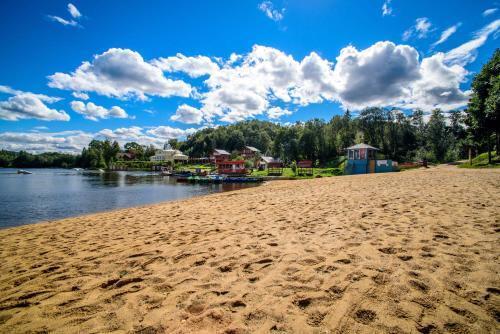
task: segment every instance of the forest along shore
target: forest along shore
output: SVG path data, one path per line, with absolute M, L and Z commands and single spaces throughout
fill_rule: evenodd
M 406 172 L 294 181 L 273 182 L 266 186 L 143 207 L 133 208 L 2 230 L 0 236 L 0 332 L 11 333 L 38 331 L 69 332 L 99 332 L 114 331 L 164 333 L 220 332 L 233 333 L 259 332 L 420 333 L 442 332 L 463 333 L 494 333 L 499 331 L 500 303 L 499 255 L 500 251 L 500 170 L 470 170 L 445 166 Z

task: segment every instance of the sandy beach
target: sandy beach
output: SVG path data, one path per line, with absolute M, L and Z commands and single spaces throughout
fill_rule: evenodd
M 0 332 L 5 333 L 292 333 L 499 333 L 500 326 L 500 170 L 467 170 L 449 166 L 396 173 L 325 178 L 311 180 L 271 182 L 259 187 L 149 206 L 127 209 L 8 229 L 0 230 Z

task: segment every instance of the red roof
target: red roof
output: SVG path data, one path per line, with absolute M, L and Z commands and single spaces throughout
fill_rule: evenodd
M 311 160 L 302 160 L 297 163 L 298 168 L 299 167 L 304 168 L 312 168 L 312 166 L 313 164 Z
M 218 161 L 217 164 L 244 164 L 245 162 L 245 160 L 234 160 L 230 161 L 226 160 L 228 161 Z

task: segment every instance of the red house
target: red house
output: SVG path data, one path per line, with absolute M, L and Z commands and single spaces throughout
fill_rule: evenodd
M 245 146 L 241 152 L 241 154 L 246 160 L 253 159 L 257 153 L 260 153 L 260 150 L 254 147 L 250 146 Z
M 247 169 L 245 167 L 245 161 L 243 160 L 236 160 L 234 161 L 221 161 L 216 163 L 217 167 L 217 170 L 218 174 L 237 175 L 242 175 L 247 173 Z
M 216 165 L 220 162 L 222 162 L 230 159 L 230 153 L 224 150 L 220 149 L 214 149 L 211 156 L 210 155 L 210 160 L 214 162 Z

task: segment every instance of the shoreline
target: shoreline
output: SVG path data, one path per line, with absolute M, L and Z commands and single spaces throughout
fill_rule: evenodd
M 500 170 L 466 170 L 444 166 L 406 172 L 270 182 L 264 187 L 253 187 L 134 207 L 8 228 L 0 230 L 0 332 L 52 331 L 57 333 L 97 331 L 176 333 L 317 332 L 350 332 L 371 333 L 437 331 L 492 333 L 499 330 L 498 320 L 500 296 L 499 264 Z
M 88 218 L 91 216 L 103 214 L 108 214 L 126 210 L 141 209 L 145 209 L 150 207 L 161 206 L 167 204 L 178 202 L 188 201 L 192 199 L 196 199 L 220 194 L 229 193 L 242 190 L 255 188 L 256 186 L 250 186 L 248 187 L 244 187 L 240 189 L 233 189 L 210 193 L 202 194 L 184 198 L 168 200 L 152 203 L 143 204 L 139 205 L 135 205 L 128 207 L 117 208 L 88 213 L 74 216 L 70 216 L 61 218 L 56 218 L 52 220 L 43 220 L 36 222 L 14 226 L 0 227 L 0 232 L 8 229 L 12 229 L 26 227 L 34 225 L 51 224 L 61 222 L 61 221 Z M 260 186 L 264 186 L 267 184 L 263 183 L 258 186 Z

